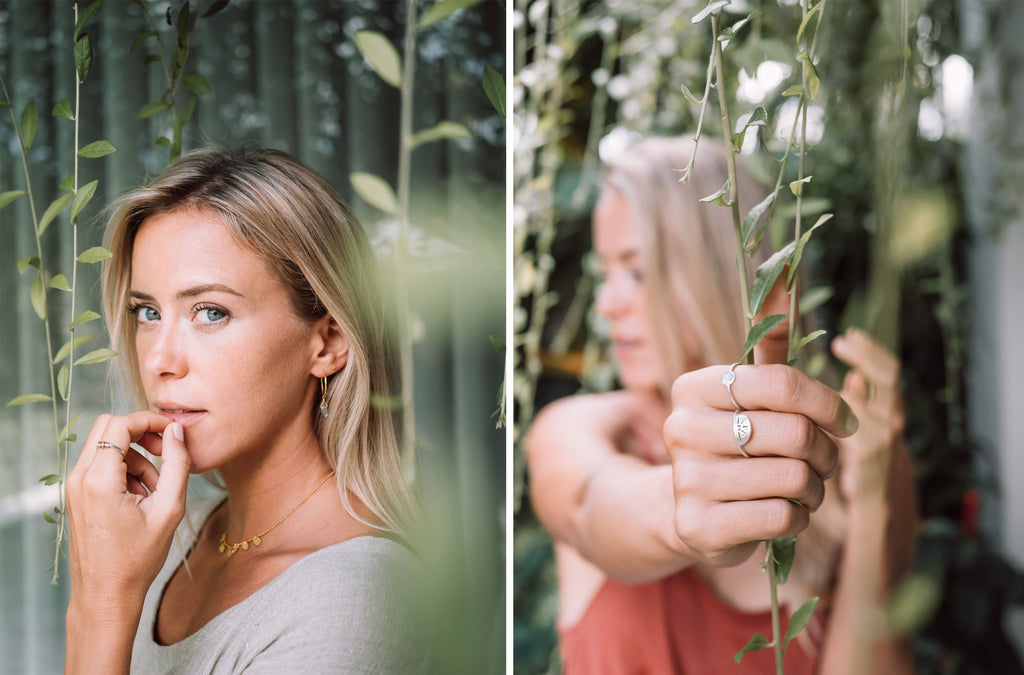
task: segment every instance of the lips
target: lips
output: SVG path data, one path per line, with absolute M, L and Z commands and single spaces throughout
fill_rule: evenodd
M 206 414 L 207 410 L 193 408 L 176 402 L 164 401 L 158 401 L 154 403 L 157 413 L 183 425 L 187 426 L 196 422 Z

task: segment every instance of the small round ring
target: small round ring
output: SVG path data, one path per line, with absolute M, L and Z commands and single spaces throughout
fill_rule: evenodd
M 733 422 L 732 429 L 735 442 L 741 454 L 749 459 L 750 455 L 745 450 L 743 446 L 749 441 L 752 433 L 752 426 L 748 416 L 738 411 L 733 413 Z
M 97 442 L 96 447 L 97 449 L 102 448 L 109 448 L 115 450 L 123 456 L 125 455 L 125 451 L 121 449 L 121 448 L 110 442 L 101 440 L 102 441 Z
M 728 371 L 722 374 L 721 381 L 726 388 L 730 398 L 736 410 L 741 411 L 745 409 L 736 401 L 731 388 L 736 379 L 736 374 L 734 370 L 741 362 L 736 362 L 731 365 Z

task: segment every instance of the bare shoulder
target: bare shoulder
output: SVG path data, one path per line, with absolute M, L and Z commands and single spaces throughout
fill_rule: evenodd
M 557 442 L 565 436 L 579 437 L 583 435 L 592 434 L 609 437 L 625 426 L 635 404 L 632 393 L 621 391 L 571 396 L 560 399 L 548 405 L 538 414 L 530 428 L 526 442 L 528 449 L 542 447 L 550 442 Z

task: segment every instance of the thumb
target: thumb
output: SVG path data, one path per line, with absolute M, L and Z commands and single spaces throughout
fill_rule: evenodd
M 164 430 L 161 451 L 162 463 L 159 478 L 155 489 L 151 495 L 155 503 L 172 511 L 184 505 L 188 479 L 191 467 L 191 460 L 184 442 L 184 429 L 180 423 L 175 422 L 168 425 Z
M 766 317 L 777 314 L 784 314 L 788 317 L 771 330 L 754 348 L 754 359 L 756 364 L 787 364 L 790 317 L 789 319 L 790 299 L 785 287 L 789 267 L 788 263 L 779 275 L 764 301 L 760 310 L 754 320 L 754 326 Z M 793 292 L 798 295 L 800 283 L 796 280 Z

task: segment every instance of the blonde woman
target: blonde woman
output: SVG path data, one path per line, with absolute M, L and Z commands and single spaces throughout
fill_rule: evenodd
M 71 534 L 71 596 L 67 616 L 67 672 L 154 673 L 410 672 L 421 668 L 422 656 L 409 625 L 407 587 L 415 561 L 404 544 L 414 503 L 400 471 L 398 413 L 372 403 L 373 396 L 392 396 L 398 390 L 389 325 L 377 287 L 374 258 L 363 231 L 340 198 L 321 178 L 283 152 L 201 150 L 184 156 L 151 184 L 122 199 L 107 228 L 106 245 L 114 253 L 103 273 L 106 321 L 127 382 L 141 409 L 128 415 L 102 415 L 93 426 L 67 484 Z M 188 474 L 216 470 L 226 489 L 226 498 L 186 505 Z M 162 458 L 160 471 L 133 445 Z
M 565 673 L 775 673 L 771 649 L 747 654 L 739 667 L 732 658 L 755 632 L 771 635 L 769 585 L 761 567 L 765 540 L 800 533 L 795 568 L 779 594 L 784 627 L 790 614 L 812 595 L 822 597 L 815 619 L 785 653 L 786 674 L 903 673 L 911 669 L 905 646 L 885 635 L 877 615 L 912 549 L 913 513 L 907 455 L 898 441 L 901 424 L 897 361 L 864 334 L 854 330 L 832 342 L 835 354 L 852 367 L 841 395 L 785 364 L 786 324 L 769 335 L 756 349 L 757 366 L 728 366 L 741 354 L 744 335 L 733 229 L 727 210 L 697 200 L 718 190 L 727 178 L 724 149 L 703 139 L 691 183 L 678 183 L 678 169 L 688 164 L 693 142 L 679 139 L 646 139 L 609 164 L 593 218 L 594 248 L 605 276 L 594 306 L 608 321 L 623 390 L 566 398 L 547 407 L 537 418 L 527 439 L 532 501 L 539 518 L 554 538 L 559 582 L 558 629 Z M 739 194 L 743 213 L 760 199 L 754 184 L 740 169 Z M 780 284 L 772 293 L 762 314 L 786 313 L 788 302 Z M 749 421 L 747 438 L 733 430 L 734 412 L 741 406 Z

